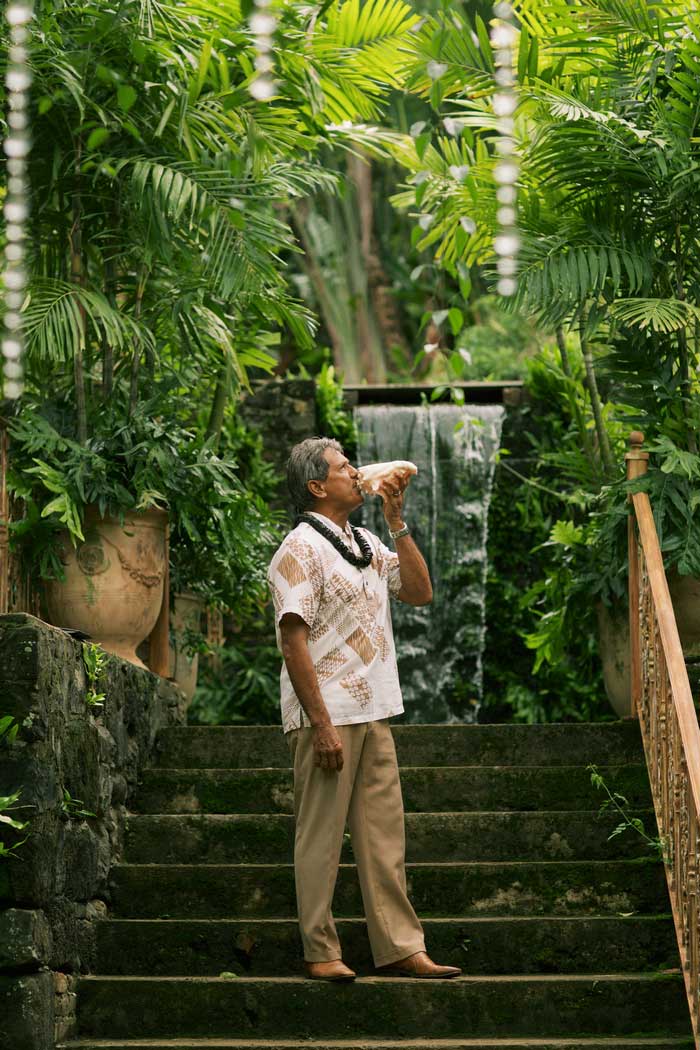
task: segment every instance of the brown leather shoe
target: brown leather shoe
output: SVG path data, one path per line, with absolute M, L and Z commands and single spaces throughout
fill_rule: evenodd
M 309 979 L 332 982 L 349 982 L 355 980 L 356 974 L 342 962 L 341 959 L 325 962 L 303 962 Z
M 377 973 L 389 976 L 398 976 L 425 979 L 446 979 L 460 976 L 462 971 L 456 967 L 439 965 L 433 962 L 425 951 L 420 951 L 402 960 L 397 961 L 377 969 Z

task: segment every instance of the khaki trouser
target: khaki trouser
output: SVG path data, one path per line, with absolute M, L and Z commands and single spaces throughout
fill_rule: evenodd
M 294 767 L 296 831 L 295 840 L 295 875 L 299 922 L 306 962 L 340 960 L 342 954 L 331 910 L 346 820 L 349 824 L 353 851 L 357 865 L 374 965 L 383 966 L 425 949 L 423 930 L 406 895 L 404 813 L 395 747 L 388 719 L 372 722 L 336 727 L 343 745 L 344 765 L 341 772 L 322 770 L 314 764 L 311 728 L 294 729 L 287 736 Z

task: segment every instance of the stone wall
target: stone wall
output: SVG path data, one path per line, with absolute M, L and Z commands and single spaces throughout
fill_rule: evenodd
M 292 447 L 304 439 L 318 435 L 315 399 L 315 385 L 313 380 L 297 379 L 286 380 L 278 379 L 254 385 L 253 393 L 244 396 L 238 409 L 245 424 L 262 435 L 264 456 L 274 467 L 278 474 L 284 477 L 287 458 Z M 291 519 L 291 509 L 286 496 L 286 486 L 282 484 L 279 499 L 279 506 L 287 511 Z
M 94 959 L 96 925 L 106 914 L 109 903 L 108 872 L 121 853 L 128 799 L 141 767 L 149 762 L 159 728 L 185 721 L 185 697 L 173 684 L 114 656 L 99 687 L 106 695 L 103 708 L 92 708 L 86 703 L 87 684 L 80 643 L 29 614 L 0 615 L 0 716 L 12 714 L 21 727 L 14 743 L 0 747 L 0 797 L 21 788 L 17 818 L 29 821 L 28 838 L 10 859 L 0 858 L 0 1045 L 1 1050 L 47 1050 L 74 1033 L 75 991 L 78 974 L 90 971 Z M 0 838 L 7 846 L 23 836 L 0 823 Z M 81 808 L 95 816 L 80 815 Z

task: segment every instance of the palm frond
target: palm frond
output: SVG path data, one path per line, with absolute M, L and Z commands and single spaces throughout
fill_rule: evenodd
M 140 344 L 153 345 L 151 333 L 127 314 L 114 308 L 101 293 L 65 281 L 44 279 L 33 284 L 23 316 L 23 326 L 29 355 L 47 361 L 69 361 L 85 344 L 87 338 L 105 339 L 111 345 L 121 348 L 138 340 Z
M 691 303 L 673 298 L 664 299 L 654 298 L 628 298 L 618 300 L 610 306 L 610 313 L 623 324 L 641 330 L 667 334 L 678 331 L 700 321 L 700 308 Z

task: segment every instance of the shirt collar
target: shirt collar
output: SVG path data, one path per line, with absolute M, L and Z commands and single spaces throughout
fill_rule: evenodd
M 322 523 L 329 527 L 340 536 L 352 541 L 352 533 L 349 522 L 347 524 L 345 529 L 343 529 L 336 523 L 321 513 L 312 511 L 307 511 L 312 515 L 321 519 Z

